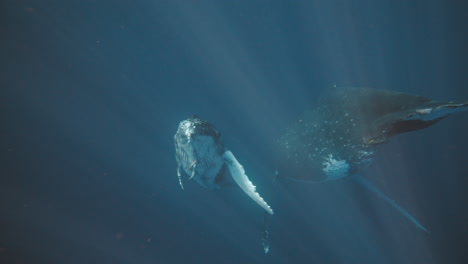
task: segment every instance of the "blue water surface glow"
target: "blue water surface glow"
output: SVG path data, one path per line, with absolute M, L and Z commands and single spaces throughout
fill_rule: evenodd
M 283 180 L 272 181 L 276 168 L 272 158 L 271 147 L 288 125 L 297 120 L 305 109 L 315 106 L 318 97 L 327 93 L 333 86 L 382 88 L 422 95 L 441 100 L 468 100 L 467 16 L 460 1 L 377 1 L 365 0 L 269 1 L 161 0 L 143 1 L 103 0 L 58 1 L 2 0 L 0 6 L 0 108 L 0 263 L 361 263 L 468 263 L 466 252 L 467 236 L 468 115 L 461 113 L 424 130 L 399 136 L 380 148 L 380 154 L 362 174 L 419 220 L 431 233 L 422 232 L 381 199 L 349 180 L 313 185 Z M 181 191 L 177 178 L 173 139 L 178 123 L 194 113 L 212 123 L 221 131 L 224 140 L 275 212 L 271 220 L 271 252 L 265 256 L 261 242 L 263 211 L 237 188 L 210 191 L 190 181 Z

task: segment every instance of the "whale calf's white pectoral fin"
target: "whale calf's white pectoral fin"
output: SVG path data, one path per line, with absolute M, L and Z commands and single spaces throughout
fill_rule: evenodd
M 227 150 L 223 155 L 225 161 L 231 175 L 234 180 L 237 184 L 245 193 L 270 214 L 273 215 L 273 211 L 269 205 L 265 201 L 256 191 L 256 188 L 246 175 L 243 167 L 237 160 L 234 156 L 231 151 Z

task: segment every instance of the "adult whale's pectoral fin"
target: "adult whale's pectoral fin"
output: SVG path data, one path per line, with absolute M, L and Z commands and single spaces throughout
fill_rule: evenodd
M 264 200 L 256 191 L 256 188 L 246 175 L 243 167 L 237 160 L 234 156 L 231 151 L 228 150 L 224 152 L 223 157 L 230 173 L 232 177 L 237 184 L 245 193 L 270 214 L 273 215 L 273 211 L 271 208 Z
M 451 114 L 457 113 L 459 112 L 468 111 L 468 101 L 463 103 L 445 103 L 436 105 L 431 107 L 419 108 L 414 111 L 407 116 L 404 120 L 411 120 L 430 121 L 434 121 L 446 117 Z
M 459 112 L 468 111 L 468 102 L 463 103 L 430 103 L 414 109 L 410 111 L 402 112 L 399 118 L 393 122 L 388 130 L 389 134 L 394 135 L 426 128 L 436 123 L 452 114 L 459 113 Z
M 397 203 L 382 192 L 375 186 L 373 184 L 363 177 L 359 175 L 355 175 L 351 178 L 368 190 L 374 193 L 388 203 L 402 214 L 411 222 L 419 228 L 424 231 L 428 233 L 430 232 L 420 223 L 407 211 L 397 204 Z

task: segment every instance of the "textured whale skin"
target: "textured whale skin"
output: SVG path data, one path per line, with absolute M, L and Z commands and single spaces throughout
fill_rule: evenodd
M 211 124 L 194 115 L 189 118 L 180 122 L 178 129 L 174 137 L 175 148 L 179 179 L 182 185 L 181 170 L 187 174 L 191 180 L 193 179 L 203 186 L 209 189 L 215 189 L 220 188 L 224 174 L 224 162 L 223 155 L 226 149 L 221 140 L 219 131 Z

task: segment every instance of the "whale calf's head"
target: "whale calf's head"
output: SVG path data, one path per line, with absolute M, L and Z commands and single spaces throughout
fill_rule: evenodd
M 199 118 L 197 115 L 193 115 L 187 119 L 180 122 L 178 129 L 175 136 L 175 140 L 183 142 L 185 141 L 190 142 L 190 140 L 198 136 L 204 136 L 211 137 L 218 142 L 220 138 L 220 132 L 212 125 L 208 122 Z
M 206 121 L 201 119 L 194 115 L 188 118 L 188 119 L 181 121 L 174 137 L 175 148 L 176 152 L 176 158 L 179 170 L 184 172 L 188 175 L 189 179 L 193 179 L 206 188 L 213 189 L 221 187 L 219 182 L 223 177 L 223 163 L 224 165 L 223 155 L 225 148 L 222 142 L 219 131 L 212 125 Z M 179 180 L 182 181 L 179 172 Z

